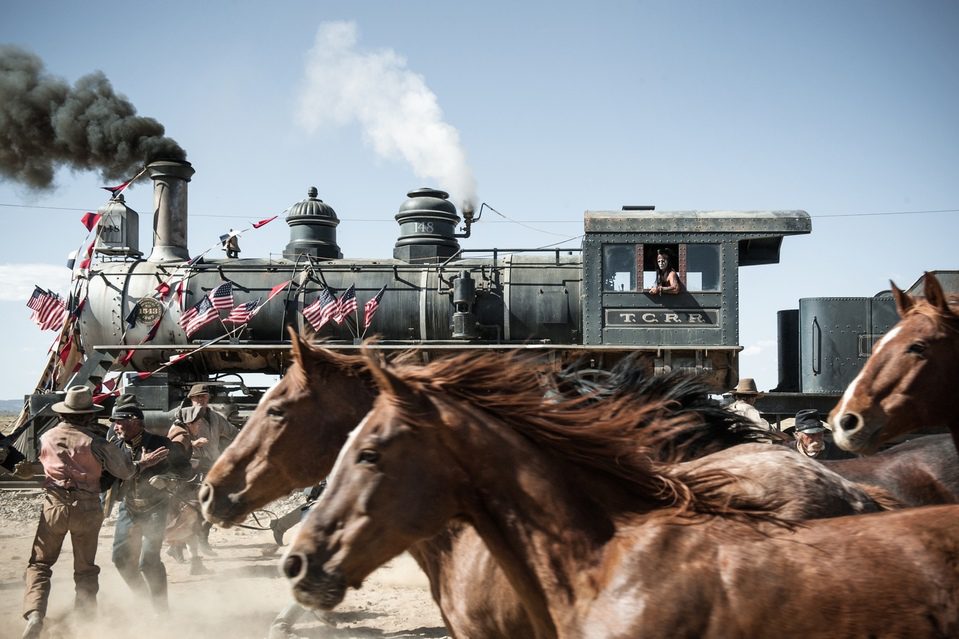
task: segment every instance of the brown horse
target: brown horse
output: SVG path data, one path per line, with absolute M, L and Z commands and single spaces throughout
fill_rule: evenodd
M 312 485 L 326 477 L 350 432 L 372 406 L 377 390 L 364 358 L 313 347 L 292 331 L 293 362 L 285 377 L 262 398 L 256 410 L 207 475 L 199 493 L 204 516 L 213 523 L 228 525 L 242 521 L 248 514 L 297 488 Z M 410 546 L 409 552 L 428 576 L 432 594 L 453 637 L 484 637 L 505 639 L 531 635 L 528 618 L 509 584 L 476 532 L 469 526 L 454 523 L 432 537 Z
M 731 505 L 727 489 L 737 479 L 721 469 L 683 469 L 654 462 L 645 443 L 663 431 L 682 429 L 685 420 L 673 417 L 637 432 L 633 410 L 625 401 L 585 408 L 573 402 L 543 402 L 541 389 L 524 369 L 484 355 L 429 364 L 429 375 L 416 377 L 370 363 L 382 393 L 339 455 L 321 502 L 311 511 L 282 564 L 301 604 L 329 609 L 379 565 L 458 518 L 472 524 L 502 567 L 530 615 L 536 637 L 772 637 L 955 636 L 959 631 L 959 507 L 946 506 L 808 522 L 798 530 L 782 528 L 769 500 L 744 498 Z
M 877 486 L 887 492 L 903 507 L 912 507 L 924 505 L 959 503 L 959 455 L 949 433 L 921 437 L 899 444 L 874 455 L 838 460 L 829 460 L 821 462 L 826 468 L 854 482 Z
M 296 488 L 316 483 L 327 475 L 348 434 L 372 406 L 377 391 L 364 358 L 312 347 L 293 333 L 293 363 L 287 376 L 263 398 L 258 408 L 208 474 L 199 494 L 206 518 L 213 523 L 227 524 L 241 521 L 247 514 Z M 474 530 L 458 524 L 433 539 L 414 544 L 410 551 L 429 577 L 433 594 L 453 635 L 464 637 L 528 637 L 531 631 L 518 599 Z M 775 446 L 754 444 L 706 458 L 701 463 L 718 467 L 733 464 L 746 476 L 739 492 L 768 490 L 795 496 L 782 503 L 782 515 L 797 519 L 833 516 L 877 510 L 877 505 L 861 487 L 853 486 L 811 460 Z M 681 408 L 698 418 L 699 428 L 690 428 L 679 453 L 696 456 L 731 446 L 752 440 L 757 433 L 736 428 L 737 420 L 728 413 L 711 409 L 700 386 L 678 376 L 643 380 L 636 376 L 626 361 L 601 385 L 588 389 L 584 400 L 625 394 L 638 404 L 653 401 L 671 406 L 672 413 Z M 557 376 L 567 394 L 576 395 L 580 390 L 569 372 Z M 764 485 L 747 477 L 763 468 Z
M 956 300 L 948 300 L 934 274 L 926 273 L 924 277 L 924 299 L 913 298 L 890 283 L 900 320 L 875 346 L 859 375 L 850 383 L 839 403 L 830 414 L 835 440 L 840 447 L 855 452 L 873 452 L 883 443 L 920 427 L 946 427 L 951 430 L 955 444 L 959 449 L 959 413 L 954 410 L 955 390 L 959 385 L 959 311 Z

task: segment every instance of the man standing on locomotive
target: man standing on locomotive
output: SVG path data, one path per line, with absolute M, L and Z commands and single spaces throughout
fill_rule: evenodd
M 161 548 L 165 531 L 170 494 L 161 486 L 157 487 L 153 478 L 161 474 L 182 469 L 189 464 L 182 451 L 167 438 L 144 430 L 142 408 L 128 401 L 115 406 L 111 416 L 113 428 L 107 439 L 133 459 L 138 470 L 133 477 L 120 483 L 117 489 L 120 501 L 113 547 L 112 559 L 120 574 L 135 593 L 149 592 L 155 610 L 162 613 L 168 610 L 166 569 L 161 560 Z
M 65 537 L 70 533 L 74 557 L 75 607 L 81 614 L 92 615 L 96 612 L 99 567 L 95 563 L 99 531 L 104 517 L 100 500 L 100 478 L 105 470 L 118 479 L 129 479 L 138 470 L 131 458 L 95 431 L 96 415 L 103 407 L 93 403 L 90 389 L 84 386 L 74 386 L 67 390 L 64 400 L 51 406 L 62 420 L 40 437 L 39 460 L 44 470 L 44 500 L 26 575 L 23 615 L 27 622 L 22 638 L 36 639 L 41 633 L 51 588 L 52 569 L 60 554 Z

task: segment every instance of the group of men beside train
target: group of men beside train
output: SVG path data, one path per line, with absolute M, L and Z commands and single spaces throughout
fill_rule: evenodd
M 112 560 L 125 582 L 136 592 L 148 595 L 156 612 L 163 615 L 168 609 L 166 570 L 160 555 L 163 542 L 185 543 L 192 538 L 192 572 L 203 571 L 197 546 L 207 546 L 208 526 L 203 526 L 195 496 L 196 485 L 189 480 L 207 472 L 224 446 L 239 432 L 224 416 L 209 406 L 210 393 L 207 385 L 197 384 L 188 393 L 189 405 L 179 408 L 166 437 L 146 431 L 143 412 L 133 395 L 119 396 L 110 415 L 111 427 L 104 433 L 96 420 L 103 407 L 94 403 L 90 389 L 80 385 L 67 390 L 64 400 L 51 407 L 61 421 L 39 437 L 39 457 L 44 473 L 44 499 L 26 575 L 23 615 L 27 622 L 22 636 L 26 639 L 39 638 L 47 611 L 53 565 L 57 562 L 66 536 L 70 535 L 74 554 L 75 608 L 82 617 L 95 615 L 99 568 L 95 562 L 98 537 L 105 513 L 118 503 Z M 171 526 L 171 511 L 176 512 Z
M 223 415 L 209 406 L 210 394 L 207 385 L 195 384 L 188 393 L 189 405 L 179 408 L 165 437 L 145 430 L 144 413 L 133 395 L 119 396 L 110 415 L 111 427 L 103 434 L 96 419 L 103 407 L 94 403 L 89 388 L 80 386 L 67 390 L 64 400 L 51 407 L 61 421 L 40 437 L 39 459 L 44 471 L 44 501 L 27 571 L 23 615 L 27 622 L 23 639 L 39 638 L 46 614 L 52 573 L 66 535 L 70 533 L 75 557 L 76 608 L 81 615 L 95 614 L 99 569 L 94 560 L 104 513 L 118 505 L 111 561 L 131 590 L 149 597 L 157 614 L 168 611 L 166 570 L 161 558 L 161 548 L 166 541 L 169 555 L 183 562 L 183 545 L 191 546 L 191 574 L 204 574 L 199 548 L 212 555 L 207 539 L 211 527 L 200 518 L 193 480 L 204 475 L 239 431 Z M 848 456 L 823 437 L 826 430 L 816 411 L 810 408 L 795 415 L 793 449 L 817 460 Z M 731 393 L 734 401 L 727 408 L 768 429 L 774 430 L 754 406 L 760 395 L 753 380 L 745 377 Z M 278 544 L 282 544 L 283 532 L 299 520 L 298 510 L 276 522 L 272 528 Z M 299 606 L 291 606 L 292 618 L 277 617 L 285 627 L 299 614 Z M 322 488 L 314 487 L 315 495 L 308 502 L 315 500 Z
M 804 409 L 799 411 L 793 419 L 793 423 L 781 425 L 782 432 L 792 432 L 794 439 L 786 444 L 787 446 L 808 457 L 823 460 L 829 460 L 849 458 L 856 456 L 841 449 L 828 437 L 828 430 L 821 420 L 816 409 Z M 728 405 L 727 409 L 742 416 L 757 425 L 767 430 L 778 430 L 762 417 L 755 405 L 758 399 L 762 396 L 752 378 L 742 378 L 731 393 L 733 402 Z

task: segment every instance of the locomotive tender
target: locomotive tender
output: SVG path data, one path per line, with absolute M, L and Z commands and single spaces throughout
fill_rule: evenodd
M 339 293 L 354 285 L 359 309 L 385 285 L 386 291 L 369 333 L 380 338 L 373 348 L 388 350 L 419 348 L 426 357 L 442 351 L 469 349 L 535 349 L 564 360 L 586 355 L 596 368 L 606 368 L 628 353 L 640 352 L 642 365 L 649 374 L 680 368 L 703 373 L 718 393 L 732 388 L 738 380 L 739 326 L 739 267 L 778 263 L 783 237 L 811 232 L 811 219 L 805 211 L 655 211 L 648 207 L 625 207 L 619 211 L 586 211 L 582 249 L 467 249 L 460 246 L 473 221 L 472 210 L 460 214 L 444 192 L 428 188 L 410 192 L 395 216 L 400 228 L 391 259 L 344 259 L 336 240 L 337 213 L 310 188 L 307 198 L 287 209 L 290 240 L 279 257 L 192 260 L 188 250 L 188 185 L 195 171 L 188 162 L 160 160 L 146 167 L 154 185 L 153 249 L 146 258 L 139 249 L 139 215 L 118 196 L 104 206 L 95 250 L 99 259 L 87 274 L 87 301 L 79 317 L 79 337 L 86 355 L 85 364 L 69 383 L 95 386 L 123 352 L 136 352 L 127 367 L 135 371 L 154 371 L 177 354 L 190 356 L 143 381 L 129 380 L 156 428 L 182 400 L 189 385 L 235 373 L 283 373 L 290 357 L 287 325 L 305 333 L 311 330 L 301 312 L 325 287 Z M 181 313 L 224 282 L 232 282 L 235 304 L 266 298 L 277 285 L 290 279 L 291 285 L 257 312 L 243 331 L 226 341 L 208 342 L 224 335 L 224 325 L 215 321 L 188 338 L 178 321 Z M 651 295 L 645 292 L 654 281 L 656 249 L 672 248 L 687 292 L 676 295 Z M 348 327 L 329 324 L 318 335 L 330 349 L 357 350 L 361 342 Z M 185 275 L 184 302 L 170 306 L 155 298 L 158 285 Z M 30 403 L 33 412 L 56 398 L 44 397 Z M 148 340 L 147 335 L 159 319 L 157 334 Z M 455 231 L 465 221 L 465 234 Z

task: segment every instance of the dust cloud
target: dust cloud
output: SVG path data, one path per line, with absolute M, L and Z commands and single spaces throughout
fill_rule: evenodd
M 280 555 L 270 531 L 214 528 L 210 539 L 218 556 L 203 558 L 210 575 L 190 576 L 189 563 L 180 565 L 164 554 L 163 559 L 168 573 L 170 613 L 159 615 L 154 613 L 148 601 L 135 596 L 118 574 L 110 559 L 114 529 L 112 520 L 107 520 L 101 531 L 97 562 L 101 569 L 98 616 L 92 621 L 79 620 L 73 611 L 72 552 L 68 540 L 54 569 L 53 586 L 44 632 L 48 639 L 207 639 L 211 637 L 229 637 L 233 639 L 261 639 L 267 637 L 271 621 L 292 599 L 286 580 L 281 578 L 278 569 Z M 361 590 L 350 590 L 344 602 L 327 616 L 334 626 L 308 611 L 293 628 L 298 635 L 310 638 L 443 638 L 448 636 L 438 609 L 430 596 L 427 579 L 409 555 L 402 555 L 371 575 Z M 23 592 L 23 573 L 28 561 L 41 500 L 40 492 L 4 491 L 0 493 L 0 626 L 3 637 L 18 637 L 24 626 L 20 608 Z M 284 503 L 270 507 L 284 513 L 290 504 Z

